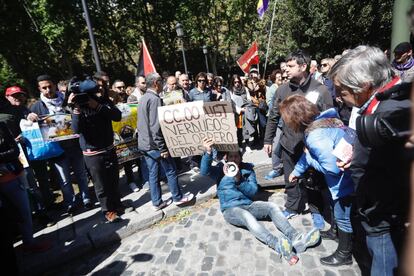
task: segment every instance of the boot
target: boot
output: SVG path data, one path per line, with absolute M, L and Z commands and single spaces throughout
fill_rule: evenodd
M 333 240 L 338 242 L 337 230 L 336 225 L 332 225 L 329 229 L 330 230 L 324 231 L 320 231 L 320 235 L 322 239 Z
M 341 231 L 343 230 L 338 229 L 338 236 L 339 238 L 338 247 L 335 252 L 331 255 L 320 259 L 321 264 L 329 266 L 335 266 L 348 265 L 352 264 L 352 233 L 348 233 Z

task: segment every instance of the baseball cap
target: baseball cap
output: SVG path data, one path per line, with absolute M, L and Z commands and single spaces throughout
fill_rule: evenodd
M 89 80 L 88 79 L 81 82 L 80 81 L 79 87 L 79 91 L 82 93 L 90 93 L 92 94 L 97 92 L 98 91 L 98 87 L 95 81 Z
M 394 53 L 397 54 L 403 54 L 411 50 L 412 50 L 411 44 L 408 42 L 403 42 L 399 44 L 394 48 Z
M 254 73 L 252 72 L 258 73 L 258 69 L 256 68 L 251 68 L 249 72 L 250 73 Z
M 5 94 L 6 96 L 10 96 L 14 94 L 21 93 L 26 94 L 26 92 L 22 90 L 22 88 L 18 86 L 11 86 L 6 89 Z

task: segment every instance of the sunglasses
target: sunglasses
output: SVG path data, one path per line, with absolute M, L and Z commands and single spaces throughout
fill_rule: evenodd
M 320 65 L 323 67 L 325 67 L 329 65 L 325 63 Z
M 206 82 L 206 80 L 204 79 L 198 79 L 197 82 Z
M 124 89 L 126 87 L 124 86 L 121 86 L 117 87 L 114 88 L 118 89 Z

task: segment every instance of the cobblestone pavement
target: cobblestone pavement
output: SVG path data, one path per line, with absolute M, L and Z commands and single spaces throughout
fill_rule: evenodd
M 324 241 L 319 245 L 299 255 L 300 260 L 296 265 L 290 266 L 269 248 L 254 238 L 247 230 L 229 225 L 224 220 L 219 208 L 218 199 L 214 199 L 194 208 L 185 210 L 170 221 L 136 233 L 125 239 L 120 243 L 83 257 L 47 274 L 72 275 L 213 275 L 303 275 L 309 276 L 327 275 L 360 275 L 361 273 L 355 261 L 353 265 L 336 268 L 322 266 L 319 261 L 320 257 L 328 255 L 336 249 L 336 243 L 332 241 Z M 294 227 L 303 231 L 308 230 L 312 227 L 311 215 L 307 214 L 293 218 L 291 222 Z M 285 198 L 282 190 L 278 190 L 268 199 L 282 206 Z M 263 222 L 267 228 L 277 234 L 277 231 L 271 222 Z

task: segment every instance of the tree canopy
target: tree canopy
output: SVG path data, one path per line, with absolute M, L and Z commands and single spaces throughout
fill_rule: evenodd
M 226 77 L 229 73 L 240 72 L 234 61 L 256 40 L 260 46 L 261 67 L 264 63 L 273 7 L 275 5 L 275 17 L 269 55 L 269 70 L 293 49 L 300 48 L 307 50 L 314 58 L 318 59 L 340 53 L 345 49 L 361 44 L 376 45 L 384 49 L 388 48 L 390 43 L 392 11 L 393 0 L 370 0 L 362 1 L 340 0 L 316 0 L 312 1 L 276 0 L 271 1 L 263 19 L 259 19 L 256 10 L 257 1 L 245 0 L 207 0 L 203 1 L 187 0 L 176 1 L 156 0 L 89 0 L 88 4 L 94 32 L 98 46 L 103 70 L 107 71 L 113 79 L 120 78 L 132 84 L 139 55 L 141 37 L 144 38 L 159 72 L 168 71 L 183 70 L 182 58 L 175 28 L 177 22 L 182 23 L 185 33 L 184 41 L 189 71 L 195 73 L 205 70 L 205 66 L 202 45 L 209 46 L 209 61 L 211 70 Z M 31 91 L 34 87 L 34 81 L 37 75 L 47 73 L 58 79 L 67 79 L 76 74 L 92 73 L 95 67 L 86 25 L 83 15 L 81 0 L 65 1 L 53 0 L 2 0 L 0 11 L 0 82 L 3 86 L 18 83 L 25 85 Z

